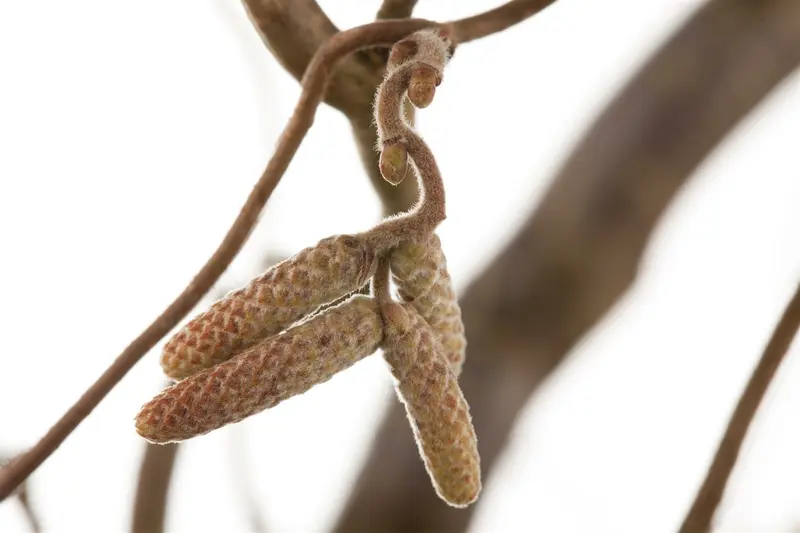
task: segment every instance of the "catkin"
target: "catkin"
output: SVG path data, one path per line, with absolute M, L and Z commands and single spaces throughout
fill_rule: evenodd
M 396 381 L 398 396 L 405 406 L 420 452 L 437 494 L 450 505 L 464 507 L 475 501 L 481 489 L 480 466 L 476 437 L 466 401 L 459 387 L 458 382 L 441 353 L 439 344 L 427 323 L 412 306 L 389 301 L 383 302 L 381 308 L 384 320 L 384 356 Z
M 166 343 L 161 358 L 161 365 L 166 375 L 174 379 L 182 379 L 224 361 L 264 339 L 281 331 L 321 306 L 353 291 L 365 284 L 374 272 L 376 263 L 372 247 L 362 238 L 350 235 L 339 235 L 324 239 L 312 247 L 308 247 L 287 260 L 277 264 L 242 288 L 230 293 L 212 305 L 209 310 L 195 317 Z
M 403 300 L 410 303 L 431 327 L 455 375 L 460 376 L 466 353 L 466 337 L 459 304 L 449 273 L 439 237 L 435 234 L 431 234 L 422 241 L 405 241 L 392 251 L 389 257 L 392 275 L 400 296 Z
M 304 392 L 374 352 L 383 338 L 383 326 L 377 303 L 371 298 L 357 294 L 345 302 L 313 317 L 236 355 L 227 361 L 193 375 L 167 388 L 142 407 L 135 421 L 136 431 L 150 442 L 163 443 L 183 440 L 204 434 L 272 407 L 286 399 Z

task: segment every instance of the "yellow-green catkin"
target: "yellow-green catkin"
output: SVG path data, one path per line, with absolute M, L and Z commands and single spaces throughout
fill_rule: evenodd
M 378 305 L 372 298 L 356 294 L 348 300 L 256 345 L 224 362 L 195 374 L 167 388 L 142 407 L 135 420 L 136 431 L 147 440 L 157 443 L 180 441 L 204 434 L 272 407 L 286 399 L 304 392 L 373 353 L 382 341 L 383 325 Z
M 431 327 L 455 375 L 460 375 L 466 354 L 466 337 L 459 304 L 447 266 L 439 237 L 435 234 L 431 234 L 422 241 L 407 241 L 402 243 L 389 254 L 390 265 L 393 278 L 401 298 L 412 305 Z
M 243 288 L 230 293 L 215 303 L 205 312 L 195 317 L 166 343 L 161 358 L 161 365 L 166 375 L 174 379 L 182 379 L 224 361 L 264 339 L 281 331 L 323 305 L 356 290 L 367 282 L 374 272 L 376 263 L 373 251 L 360 237 L 349 235 L 339 235 L 323 239 L 314 246 L 306 248 L 287 260 L 277 264 Z
M 481 490 L 480 462 L 476 438 L 467 403 L 459 387 L 457 379 L 440 351 L 440 347 L 430 327 L 413 306 L 390 301 L 382 303 L 381 308 L 384 319 L 384 356 L 396 381 L 398 396 L 405 406 L 420 452 L 437 494 L 451 506 L 464 507 L 475 501 Z

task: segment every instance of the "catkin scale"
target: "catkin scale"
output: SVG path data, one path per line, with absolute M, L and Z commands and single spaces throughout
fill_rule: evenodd
M 164 443 L 183 440 L 204 434 L 262 411 L 329 379 L 334 375 L 374 352 L 381 342 L 383 326 L 378 304 L 371 298 L 357 294 L 345 302 L 313 317 L 236 355 L 227 361 L 197 373 L 167 388 L 142 407 L 135 421 L 137 433 L 151 442 Z
M 449 273 L 439 237 L 434 233 L 419 241 L 405 241 L 392 251 L 389 257 L 392 276 L 401 298 L 412 305 L 431 327 L 455 375 L 459 377 L 466 355 L 466 337 L 459 304 Z
M 225 361 L 235 354 L 284 329 L 320 307 L 361 287 L 374 273 L 376 262 L 372 247 L 362 239 L 351 235 L 340 235 L 323 239 L 314 246 L 306 248 L 287 260 L 277 264 L 243 288 L 230 293 L 215 303 L 205 312 L 192 319 L 166 343 L 161 358 L 161 366 L 166 375 L 174 379 L 181 379 Z
M 383 353 L 395 379 L 398 396 L 405 406 L 420 452 L 437 494 L 450 505 L 464 507 L 475 501 L 481 491 L 480 464 L 476 437 L 467 405 L 456 378 L 441 353 L 439 344 L 427 323 L 411 305 L 387 301 L 380 305 L 384 320 L 384 334 Z

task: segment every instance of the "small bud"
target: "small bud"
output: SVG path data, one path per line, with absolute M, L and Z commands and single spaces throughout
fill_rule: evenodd
M 459 304 L 449 273 L 439 237 L 432 234 L 421 242 L 405 241 L 391 252 L 390 259 L 391 272 L 401 298 L 412 305 L 431 327 L 437 339 L 441 344 L 443 352 L 456 376 L 460 375 L 466 353 L 466 337 Z
M 272 407 L 286 399 L 304 392 L 354 364 L 375 351 L 383 338 L 383 323 L 377 304 L 372 298 L 356 295 L 339 306 L 333 307 L 282 333 L 269 338 L 224 362 L 195 374 L 167 388 L 142 407 L 135 420 L 136 431 L 147 440 L 157 443 L 180 441 L 204 434 Z
M 363 239 L 348 234 L 327 238 L 274 266 L 261 276 L 251 281 L 246 287 L 230 293 L 212 305 L 210 309 L 195 317 L 166 343 L 161 358 L 161 365 L 166 375 L 174 379 L 181 379 L 225 361 L 235 354 L 284 329 L 323 305 L 349 293 L 364 285 L 374 273 L 377 264 L 374 252 Z
M 387 317 L 387 311 L 394 313 L 393 305 L 402 307 L 408 320 L 404 333 L 389 326 L 385 330 L 383 353 L 395 379 L 398 396 L 405 406 L 420 452 L 437 494 L 450 505 L 463 508 L 476 500 L 481 490 L 480 465 L 476 438 L 467 403 L 459 387 L 457 379 L 440 352 L 441 348 L 428 324 L 410 304 L 385 304 L 381 307 L 385 323 L 391 324 L 395 317 Z
M 405 61 L 417 53 L 418 45 L 412 37 L 409 37 L 397 42 L 392 48 L 387 63 L 387 72 L 391 73 L 394 70 Z
M 397 143 L 392 143 L 384 146 L 381 152 L 379 163 L 380 170 L 383 177 L 386 181 L 396 186 L 404 179 L 408 169 L 408 153 L 404 145 Z
M 419 109 L 425 108 L 431 104 L 435 95 L 435 90 L 441 81 L 438 73 L 432 66 L 421 64 L 414 67 L 412 71 L 408 89 L 408 99 Z

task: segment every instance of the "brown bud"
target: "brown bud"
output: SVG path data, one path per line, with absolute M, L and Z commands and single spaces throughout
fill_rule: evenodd
M 481 489 L 480 466 L 476 437 L 466 401 L 459 387 L 458 382 L 441 353 L 441 348 L 428 324 L 411 305 L 386 302 L 381 307 L 385 325 L 384 356 L 396 381 L 398 396 L 405 406 L 420 452 L 437 494 L 450 505 L 464 507 L 475 501 Z
M 408 153 L 404 145 L 400 143 L 385 144 L 381 152 L 379 163 L 379 167 L 382 175 L 385 180 L 393 185 L 398 185 L 404 178 L 408 169 Z
M 437 339 L 441 344 L 443 352 L 456 376 L 460 375 L 466 353 L 466 338 L 459 304 L 449 273 L 439 237 L 433 233 L 422 241 L 407 241 L 402 243 L 390 253 L 391 272 L 401 298 L 412 305 L 431 327 Z
M 412 35 L 409 37 L 397 42 L 392 48 L 387 63 L 387 72 L 391 72 L 394 70 L 405 61 L 417 53 L 418 46 Z
M 425 108 L 431 104 L 435 94 L 435 90 L 441 81 L 439 74 L 433 67 L 425 64 L 421 64 L 414 67 L 412 71 L 408 89 L 408 99 L 418 108 Z
M 160 443 L 185 440 L 238 421 L 276 405 L 286 399 L 304 392 L 374 352 L 382 340 L 383 326 L 377 303 L 372 298 L 357 295 L 347 301 L 260 343 L 222 363 L 195 374 L 167 388 L 142 407 L 135 421 L 137 433 L 151 442 Z
M 327 238 L 269 269 L 266 273 L 250 282 L 246 287 L 230 293 L 212 305 L 210 309 L 194 318 L 166 343 L 161 359 L 163 371 L 172 379 L 181 379 L 224 361 L 264 339 L 281 331 L 321 306 L 353 291 L 365 284 L 375 271 L 376 263 L 373 251 L 363 239 L 348 234 Z

